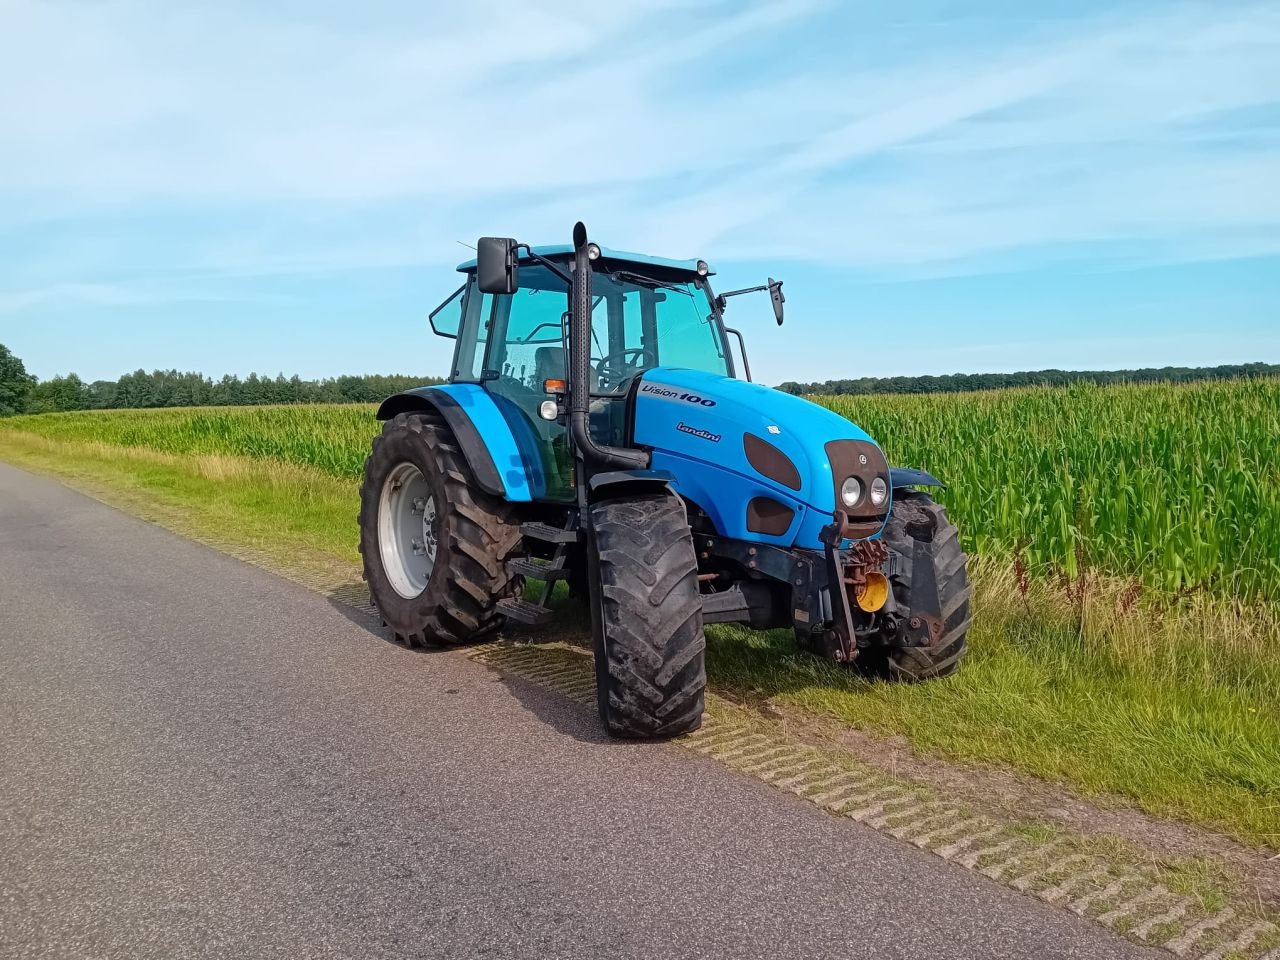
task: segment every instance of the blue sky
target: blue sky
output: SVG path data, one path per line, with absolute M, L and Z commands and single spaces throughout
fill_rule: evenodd
M 0 338 L 42 379 L 71 369 L 90 380 L 154 366 L 231 373 L 444 372 L 448 345 L 430 335 L 424 316 L 454 285 L 452 268 L 479 234 L 564 243 L 576 218 L 607 246 L 711 261 L 721 288 L 785 279 L 788 325 L 776 329 L 765 297 L 736 300 L 729 318 L 747 333 L 757 380 L 1063 367 L 1088 368 L 1280 360 L 1280 5 L 1271 3 L 907 2 L 611 2 L 583 6 L 529 3 L 124 2 L 0 0 Z

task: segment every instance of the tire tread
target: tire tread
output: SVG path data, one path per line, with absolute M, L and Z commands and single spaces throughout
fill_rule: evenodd
M 967 634 L 972 622 L 970 607 L 972 588 L 967 579 L 967 558 L 962 549 L 957 527 L 949 521 L 944 508 L 925 493 L 909 490 L 898 495 L 883 535 L 886 545 L 904 561 L 903 568 L 894 578 L 895 596 L 907 607 L 911 607 L 912 567 L 916 561 L 918 547 L 925 547 L 920 553 L 932 563 L 938 587 L 944 630 L 937 643 L 928 647 L 891 648 L 883 662 L 889 679 L 907 682 L 916 682 L 949 676 L 955 672 L 967 651 Z
M 601 717 L 611 735 L 632 738 L 670 737 L 696 729 L 701 723 L 706 682 L 704 638 L 696 559 L 683 504 L 677 497 L 664 493 L 592 504 L 592 536 L 598 582 L 594 586 L 597 621 L 594 627 Z

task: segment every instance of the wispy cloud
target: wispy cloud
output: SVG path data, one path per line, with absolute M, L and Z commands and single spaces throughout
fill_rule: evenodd
M 1098 250 L 1114 263 L 1272 254 L 1280 247 L 1280 12 L 1273 4 L 1133 5 L 1017 19 L 938 13 L 935 19 L 914 19 L 867 4 L 612 3 L 595 5 L 589 17 L 568 16 L 562 6 L 512 2 L 347 9 L 299 23 L 267 4 L 202 6 L 123 0 L 93 4 L 8 0 L 0 42 L 0 202 L 17 224 L 116 237 L 76 259 L 48 246 L 82 293 L 122 266 L 237 273 L 388 266 L 456 257 L 453 240 L 487 230 L 556 237 L 579 215 L 613 243 L 716 258 L 830 259 L 883 276 L 1000 269 Z M 191 225 L 187 234 L 152 243 L 138 224 L 167 218 Z
M 1280 192 L 1273 188 L 1280 165 L 1280 11 L 1262 7 L 1203 7 L 1054 25 L 1054 37 L 920 65 L 912 78 L 899 68 L 901 83 L 889 89 L 874 76 L 851 75 L 848 88 L 878 87 L 880 98 L 856 98 L 863 107 L 854 118 L 817 133 L 764 167 L 706 194 L 673 198 L 657 215 L 680 217 L 690 230 L 702 223 L 702 244 L 720 246 L 730 256 L 825 258 L 872 268 L 931 267 L 990 269 L 992 255 L 1013 252 L 1058 256 L 1066 245 L 1129 244 L 1134 258 L 1216 256 L 1224 248 L 1269 255 L 1280 246 Z M 763 217 L 752 216 L 753 198 L 767 197 Z M 701 208 L 730 220 L 700 216 Z M 1271 113 L 1240 113 L 1261 106 Z

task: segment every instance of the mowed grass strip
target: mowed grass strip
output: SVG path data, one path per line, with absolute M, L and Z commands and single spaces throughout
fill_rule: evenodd
M 7 432 L 0 425 L 0 460 L 56 476 L 108 503 L 191 538 L 253 554 L 277 570 L 303 574 L 313 582 L 331 581 L 334 586 L 359 577 L 359 553 L 355 535 L 358 494 L 354 481 L 335 478 L 311 468 L 220 454 L 188 456 L 100 443 L 50 439 L 41 436 Z
M 1189 576 L 1165 577 L 1166 542 L 1145 542 L 1159 530 L 1211 529 L 1203 539 L 1223 548 L 1202 556 L 1228 563 L 1230 539 L 1213 525 L 1233 516 L 1240 553 L 1266 542 L 1278 553 L 1275 449 L 1256 449 L 1276 411 L 1266 405 L 1276 385 L 1254 382 L 1203 386 L 1041 390 L 924 398 L 837 398 L 884 440 L 895 460 L 929 466 L 954 484 L 946 495 L 971 553 L 985 551 L 974 566 L 975 616 L 970 655 L 957 678 L 913 687 L 869 684 L 794 649 L 789 632 L 758 633 L 730 626 L 709 629 L 712 685 L 748 699 L 768 701 L 881 733 L 905 735 L 921 753 L 1002 764 L 1094 794 L 1120 795 L 1148 810 L 1215 826 L 1255 845 L 1280 843 L 1280 627 L 1276 623 L 1274 562 L 1254 566 L 1255 581 L 1218 577 L 1207 590 L 1189 590 Z M 261 552 L 283 569 L 331 570 L 337 579 L 358 577 L 355 522 L 359 471 L 377 425 L 372 407 L 290 407 L 107 412 L 0 420 L 0 458 L 57 474 L 180 532 Z M 993 499 L 1048 497 L 1060 484 L 1072 492 L 1073 511 L 1091 510 L 1091 530 L 1125 497 L 1100 481 L 1150 468 L 1147 401 L 1180 423 L 1217 423 L 1221 437 L 1203 455 L 1224 462 L 1235 444 L 1234 470 L 1249 469 L 1264 479 L 1246 489 L 1253 506 L 1214 506 L 1202 517 L 1174 496 L 1147 498 L 1177 520 L 1130 537 L 1126 560 L 1087 557 L 1076 540 L 1057 562 L 1031 551 L 1035 537 L 1054 543 L 1036 511 L 1016 513 L 1005 547 L 1000 524 L 981 515 Z M 1113 463 L 1063 445 L 1064 413 L 1092 402 L 1108 434 Z M 989 452 L 997 444 L 1016 462 L 1018 447 L 1055 449 L 1044 471 L 1009 471 Z M 1185 441 L 1160 467 L 1171 472 L 1181 463 L 1203 485 L 1213 470 L 1193 463 Z M 921 404 L 894 423 L 874 421 L 869 408 Z M 967 404 L 987 429 L 1005 431 L 990 442 L 962 425 Z M 895 452 L 895 444 L 920 444 L 933 435 L 920 457 Z M 1113 421 L 1130 407 L 1143 425 L 1127 428 Z M 1079 494 L 1081 477 L 1093 477 L 1093 501 Z M 1073 579 L 1058 581 L 1071 557 L 1080 562 Z M 952 411 L 940 420 L 927 415 L 931 404 Z M 1129 447 L 1117 438 L 1129 428 Z

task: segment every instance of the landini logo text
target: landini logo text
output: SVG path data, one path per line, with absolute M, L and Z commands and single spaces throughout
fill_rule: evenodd
M 682 422 L 678 422 L 677 426 L 677 430 L 711 442 L 718 443 L 721 439 L 721 435 L 697 428 L 689 426 Z

